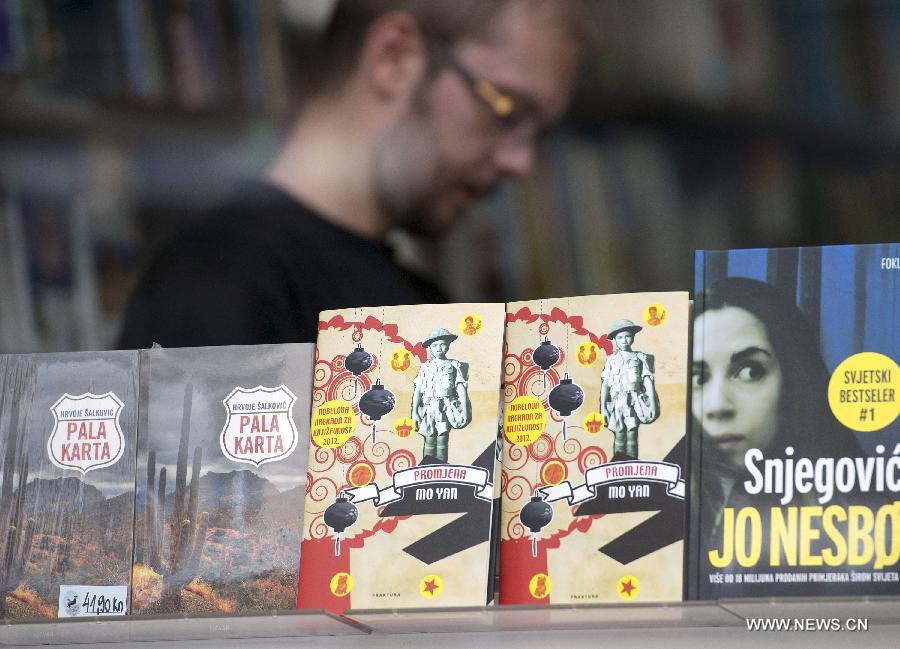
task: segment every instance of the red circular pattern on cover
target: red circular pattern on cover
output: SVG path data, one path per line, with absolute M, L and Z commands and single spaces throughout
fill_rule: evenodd
M 529 454 L 528 448 L 507 443 L 504 443 L 504 452 L 507 459 L 503 464 L 507 469 L 514 470 L 520 469 L 526 465 Z
M 364 461 L 353 464 L 347 471 L 347 482 L 353 487 L 359 488 L 369 484 L 375 479 L 375 467 L 370 462 Z
M 564 440 L 562 436 L 562 431 L 556 434 L 554 441 L 554 449 L 561 460 L 568 463 L 576 460 L 581 452 L 582 446 L 579 440 L 572 437 Z
M 357 437 L 351 436 L 347 440 L 343 445 L 334 450 L 338 461 L 344 464 L 348 464 L 357 461 L 363 453 L 363 443 Z
M 390 446 L 385 441 L 379 441 L 372 444 L 372 436 L 368 435 L 364 442 L 364 448 L 363 455 L 365 459 L 374 464 L 381 464 L 385 463 L 389 456 L 390 452 Z M 360 418 L 367 422 L 365 427 L 371 426 L 371 422 L 368 422 L 366 417 L 363 414 Z M 379 429 L 378 431 L 379 435 L 386 434 L 386 431 Z
M 395 472 L 415 466 L 416 462 L 415 456 L 411 451 L 404 449 L 399 449 L 390 454 L 387 459 L 386 468 L 388 474 L 392 476 Z
M 316 446 L 313 452 L 312 460 L 315 464 L 315 466 L 310 466 L 309 470 L 314 473 L 319 473 L 329 470 L 335 463 L 338 455 L 334 449 L 324 448 Z
M 555 485 L 560 483 L 568 477 L 568 469 L 567 464 L 558 458 L 550 458 L 542 465 L 540 473 L 543 484 L 550 485 Z
M 322 513 L 313 518 L 308 527 L 309 535 L 311 539 L 322 539 L 328 537 L 331 532 L 330 528 L 325 524 Z
M 531 458 L 537 461 L 542 461 L 547 459 L 552 455 L 554 448 L 554 443 L 552 438 L 546 433 L 542 433 L 534 443 L 528 447 L 528 453 Z
M 608 459 L 604 450 L 597 446 L 588 446 L 582 450 L 578 457 L 578 469 L 583 474 L 589 469 L 607 463 Z
M 525 528 L 520 521 L 518 514 L 517 514 L 508 521 L 506 529 L 507 537 L 512 540 L 522 538 L 525 536 Z
M 310 485 L 309 496 L 307 500 L 307 506 L 313 502 L 321 502 L 330 501 L 338 495 L 338 487 L 334 481 L 327 477 L 323 477 L 312 481 Z
M 506 483 L 502 493 L 506 495 L 510 500 L 517 500 L 524 497 L 530 497 L 534 490 L 534 486 L 526 477 L 519 475 L 509 477 Z

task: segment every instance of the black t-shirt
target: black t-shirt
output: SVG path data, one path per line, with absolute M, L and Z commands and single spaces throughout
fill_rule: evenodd
M 434 285 L 397 266 L 388 247 L 351 233 L 331 224 L 277 188 L 260 182 L 247 185 L 232 201 L 190 226 L 152 257 L 127 307 L 119 348 L 147 348 L 155 342 L 167 347 L 302 342 L 315 342 L 319 311 L 333 308 L 446 302 L 446 296 Z

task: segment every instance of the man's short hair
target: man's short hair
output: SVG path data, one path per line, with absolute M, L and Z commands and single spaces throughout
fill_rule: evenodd
M 394 11 L 406 12 L 414 17 L 426 38 L 436 38 L 450 45 L 465 39 L 489 38 L 493 19 L 508 3 L 519 2 L 533 5 L 543 11 L 577 40 L 582 40 L 581 29 L 584 23 L 580 8 L 580 0 L 337 0 L 329 24 L 322 34 L 313 70 L 308 70 L 303 81 L 302 95 L 307 98 L 339 89 L 355 70 L 367 30 L 381 16 Z

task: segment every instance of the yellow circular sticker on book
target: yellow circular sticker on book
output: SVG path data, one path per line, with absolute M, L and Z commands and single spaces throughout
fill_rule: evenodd
M 473 336 L 479 333 L 483 326 L 483 319 L 476 313 L 469 313 L 464 316 L 459 323 L 459 327 L 462 334 L 468 336 Z
M 667 312 L 664 306 L 660 304 L 651 304 L 644 309 L 643 316 L 644 322 L 651 327 L 657 327 L 662 325 L 667 319 Z
M 390 356 L 389 363 L 391 370 L 398 373 L 402 373 L 408 370 L 412 365 L 412 355 L 410 351 L 404 348 L 398 348 L 393 351 Z
M 576 357 L 579 364 L 586 367 L 594 365 L 597 361 L 599 357 L 599 347 L 592 341 L 588 340 L 583 342 L 578 345 Z
M 413 419 L 406 417 L 402 417 L 397 419 L 392 426 L 393 433 L 399 438 L 409 438 L 415 431 L 415 425 Z
M 433 599 L 437 597 L 441 594 L 443 587 L 443 581 L 438 575 L 429 575 L 421 579 L 419 589 L 420 594 L 427 599 Z
M 356 463 L 349 468 L 347 472 L 347 481 L 353 486 L 359 488 L 369 484 L 375 479 L 375 470 L 373 465 L 367 461 L 362 461 Z
M 565 464 L 558 460 L 554 459 L 546 462 L 541 470 L 541 476 L 542 482 L 546 485 L 554 486 L 560 484 L 567 476 L 567 468 Z
M 543 573 L 534 574 L 529 583 L 529 591 L 532 596 L 537 599 L 544 599 L 549 597 L 552 587 L 552 582 L 548 575 Z
M 603 416 L 599 412 L 593 411 L 587 415 L 583 421 L 583 426 L 586 432 L 592 435 L 598 434 L 603 430 L 605 423 Z
M 337 597 L 342 597 L 350 594 L 353 588 L 353 580 L 350 574 L 346 572 L 337 572 L 332 578 L 329 585 L 330 592 Z
M 535 442 L 544 431 L 546 424 L 546 413 L 543 403 L 535 397 L 529 396 L 519 396 L 506 406 L 504 417 L 504 436 L 509 443 L 520 446 L 529 446 Z
M 640 582 L 635 576 L 627 575 L 620 579 L 617 584 L 617 591 L 620 598 L 627 601 L 635 599 L 639 593 L 640 589 Z
M 333 400 L 324 403 L 316 409 L 311 424 L 311 440 L 317 446 L 324 448 L 336 448 L 342 446 L 353 433 L 356 427 L 356 417 L 351 405 L 342 400 Z
M 833 413 L 840 423 L 853 430 L 863 432 L 870 432 L 882 429 L 891 424 L 896 418 L 900 409 L 898 394 L 900 387 L 900 374 L 897 363 L 889 357 L 882 354 L 871 352 L 863 352 L 851 356 L 840 363 L 831 376 L 828 387 L 828 402 Z

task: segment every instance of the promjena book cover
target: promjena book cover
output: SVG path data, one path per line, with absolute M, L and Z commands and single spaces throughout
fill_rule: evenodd
M 0 355 L 0 560 L 0 618 L 44 618 L 119 615 L 128 614 L 134 495 L 134 475 L 138 406 L 138 352 L 119 351 L 15 355 Z
M 506 604 L 622 603 L 681 600 L 683 592 L 683 560 L 685 517 L 685 456 L 689 303 L 687 292 L 668 292 L 558 298 L 507 304 L 504 373 L 503 461 L 501 481 L 500 560 L 500 602 Z
M 757 596 L 884 595 L 900 593 L 900 425 L 898 411 L 900 332 L 900 244 L 875 244 L 799 248 L 699 251 L 696 257 L 696 292 L 693 330 L 691 455 L 693 464 L 689 596 L 702 599 Z
M 141 415 L 139 425 L 132 604 L 134 614 L 226 613 L 292 608 L 296 600 L 302 506 L 306 488 L 306 467 L 313 344 L 283 344 L 142 350 L 141 355 Z
M 328 310 L 320 314 L 314 389 L 298 607 L 333 610 L 484 605 L 493 596 L 493 540 L 503 328 L 503 304 L 448 304 Z

